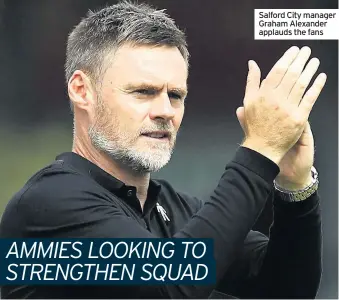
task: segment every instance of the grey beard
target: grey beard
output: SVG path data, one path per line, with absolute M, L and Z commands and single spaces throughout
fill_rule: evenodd
M 98 150 L 104 153 L 110 157 L 114 161 L 124 168 L 127 168 L 133 171 L 133 172 L 141 174 L 159 171 L 163 167 L 168 163 L 171 157 L 173 150 L 167 151 L 163 151 L 159 150 L 154 152 L 143 152 L 137 151 L 127 147 L 124 147 L 117 142 L 108 140 L 105 136 L 94 127 L 93 126 L 88 130 L 89 137 L 94 147 Z

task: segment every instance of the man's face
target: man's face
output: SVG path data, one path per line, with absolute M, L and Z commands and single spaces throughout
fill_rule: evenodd
M 113 61 L 102 80 L 95 109 L 94 120 L 89 129 L 89 136 L 94 146 L 99 150 L 104 152 L 121 165 L 142 173 L 156 171 L 166 165 L 170 159 L 175 144 L 176 136 L 184 114 L 184 102 L 187 92 L 187 78 L 188 72 L 186 63 L 178 49 L 174 47 L 124 46 L 114 53 Z

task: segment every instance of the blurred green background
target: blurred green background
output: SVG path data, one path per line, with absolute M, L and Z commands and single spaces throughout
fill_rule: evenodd
M 36 171 L 50 163 L 56 155 L 62 152 L 67 151 L 71 148 L 72 138 L 71 132 L 66 128 L 59 125 L 50 125 L 32 130 L 28 133 L 13 130 L 9 131 L 0 130 L 0 135 L 1 145 L 0 149 L 1 165 L 0 180 L 1 184 L 0 195 L 0 216 L 8 201 Z

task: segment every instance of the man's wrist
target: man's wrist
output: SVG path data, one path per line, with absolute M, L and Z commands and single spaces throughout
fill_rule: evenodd
M 282 187 L 277 184 L 276 180 L 274 180 L 274 186 L 276 190 L 276 191 L 280 192 L 281 197 L 286 201 L 291 202 L 302 201 L 309 198 L 309 197 L 317 191 L 319 184 L 318 174 L 315 168 L 313 167 L 312 166 L 311 172 L 311 176 L 312 178 L 310 183 L 305 187 L 296 190 L 286 189 L 286 187 Z M 302 187 L 302 185 L 298 186 Z
M 308 177 L 304 180 L 298 181 L 300 182 L 294 181 L 284 180 L 278 177 L 277 178 L 275 181 L 276 185 L 280 187 L 282 190 L 291 191 L 289 192 L 299 191 L 304 189 L 311 185 L 314 181 L 313 174 L 312 176 L 312 171 L 310 171 Z
M 241 146 L 248 148 L 257 152 L 266 157 L 272 161 L 276 164 L 279 165 L 279 164 L 285 153 L 283 153 L 281 152 L 266 146 L 262 143 L 257 141 L 249 140 L 251 139 L 246 139 L 242 144 Z

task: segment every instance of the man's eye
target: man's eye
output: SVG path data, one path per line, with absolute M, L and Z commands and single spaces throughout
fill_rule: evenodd
M 155 91 L 150 89 L 138 89 L 140 90 L 136 90 L 135 92 L 142 95 L 154 95 L 155 93 Z
M 178 100 L 181 100 L 182 99 L 181 95 L 180 95 L 176 93 L 170 93 L 168 94 L 169 98 L 170 98 Z

